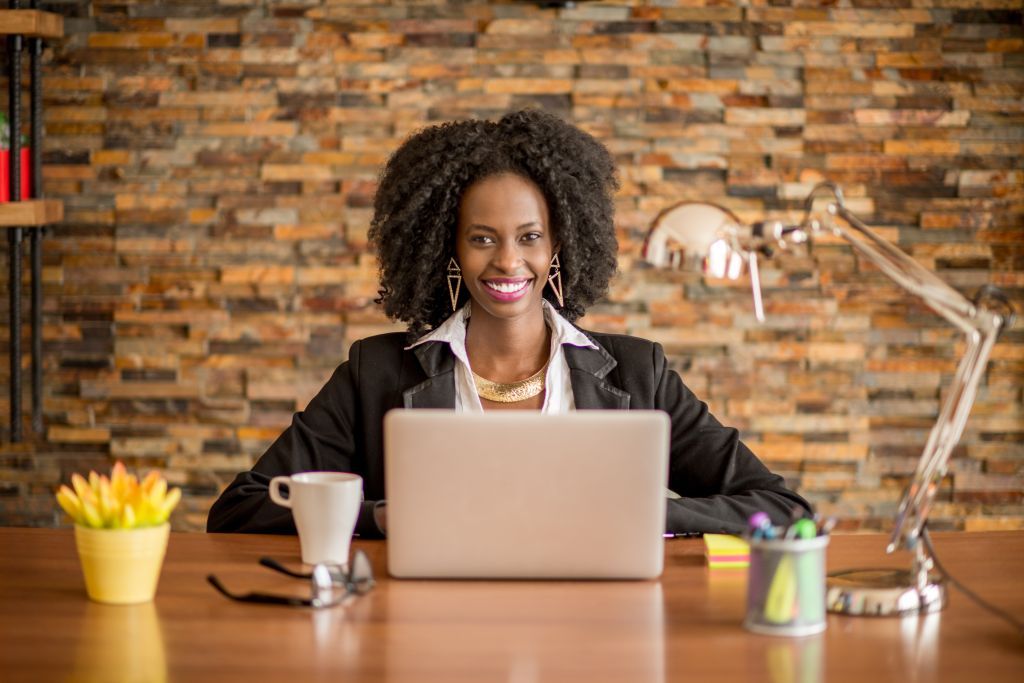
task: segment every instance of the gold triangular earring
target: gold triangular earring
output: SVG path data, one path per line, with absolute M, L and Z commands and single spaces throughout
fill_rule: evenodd
M 457 306 L 462 280 L 461 269 L 452 256 L 447 268 L 447 283 L 453 312 L 457 311 Z
M 547 280 L 558 302 L 559 308 L 564 308 L 563 294 L 560 267 L 559 254 L 555 253 L 551 261 L 549 268 L 549 272 Z

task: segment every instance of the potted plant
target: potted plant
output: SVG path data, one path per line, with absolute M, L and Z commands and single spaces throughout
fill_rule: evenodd
M 6 112 L 0 111 L 0 203 L 10 202 L 10 184 L 11 170 L 10 147 L 11 132 L 8 118 Z M 20 155 L 21 199 L 25 200 L 31 198 L 31 190 L 30 186 L 31 178 L 30 168 L 31 158 L 27 137 L 23 135 Z
M 178 487 L 168 490 L 166 480 L 155 470 L 139 483 L 134 474 L 128 474 L 123 464 L 117 461 L 108 477 L 90 471 L 88 480 L 77 473 L 72 476 L 72 487 L 63 484 L 56 495 L 57 501 L 75 523 L 75 539 L 89 597 L 96 602 L 120 604 L 147 602 L 154 598 L 169 535 L 169 515 L 180 500 L 181 491 Z

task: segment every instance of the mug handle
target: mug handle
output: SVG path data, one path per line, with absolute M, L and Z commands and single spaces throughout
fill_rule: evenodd
M 282 497 L 280 490 L 281 484 L 291 484 L 290 476 L 284 475 L 272 478 L 269 485 L 269 496 L 273 502 L 281 506 L 291 509 L 292 505 L 289 491 L 289 498 Z

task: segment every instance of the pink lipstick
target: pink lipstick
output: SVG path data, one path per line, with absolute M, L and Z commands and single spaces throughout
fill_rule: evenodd
M 531 279 L 505 279 L 498 278 L 483 280 L 484 289 L 491 297 L 497 301 L 506 302 L 516 301 L 526 295 L 530 288 Z

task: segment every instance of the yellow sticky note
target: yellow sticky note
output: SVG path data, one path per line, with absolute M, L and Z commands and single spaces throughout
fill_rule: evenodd
M 705 549 L 709 567 L 747 567 L 749 563 L 749 545 L 747 541 L 740 537 L 722 534 L 704 534 Z

